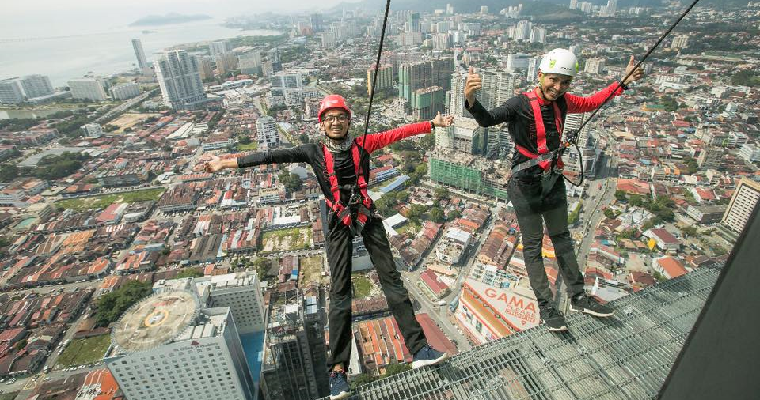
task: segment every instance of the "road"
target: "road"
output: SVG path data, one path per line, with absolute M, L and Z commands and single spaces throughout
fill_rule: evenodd
M 152 90 L 144 93 L 132 99 L 128 100 L 120 105 L 109 111 L 101 117 L 97 118 L 94 122 L 100 124 L 111 119 L 115 115 L 119 113 L 127 110 L 133 106 L 141 102 L 151 96 L 159 90 L 159 87 Z

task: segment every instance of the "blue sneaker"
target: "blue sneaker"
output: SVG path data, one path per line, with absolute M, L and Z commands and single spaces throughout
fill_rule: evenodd
M 334 400 L 343 399 L 347 398 L 350 394 L 350 388 L 347 379 L 347 374 L 343 371 L 332 371 L 329 376 L 330 394 L 330 400 Z
M 414 354 L 413 358 L 412 367 L 414 369 L 422 367 L 429 365 L 433 365 L 438 363 L 448 358 L 448 354 L 440 352 L 430 346 L 427 344 L 422 348 L 418 352 Z

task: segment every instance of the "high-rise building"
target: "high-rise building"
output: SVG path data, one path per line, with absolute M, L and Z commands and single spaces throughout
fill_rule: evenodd
M 569 9 L 574 9 L 578 8 L 578 0 L 570 0 L 570 4 Z
M 227 40 L 217 40 L 209 44 L 209 53 L 215 60 L 217 56 L 230 52 L 232 50 L 231 43 Z
M 150 296 L 128 310 L 116 324 L 112 332 L 112 355 L 103 360 L 119 384 L 126 397 L 132 399 L 208 399 L 251 400 L 255 398 L 255 388 L 234 319 L 229 308 L 225 307 L 204 308 L 201 304 L 197 294 L 191 291 L 167 290 Z
M 200 56 L 195 56 L 198 60 L 199 66 L 199 75 L 202 81 L 214 77 L 214 73 L 213 69 L 212 60 L 209 56 L 202 55 Z
M 302 297 L 297 293 L 298 289 L 275 291 L 270 308 L 261 376 L 261 389 L 265 399 L 309 400 L 326 396 L 329 391 L 327 376 L 325 332 L 326 319 L 324 309 L 324 295 L 321 288 L 312 289 Z
M 271 149 L 279 147 L 280 143 L 280 136 L 277 127 L 276 121 L 271 116 L 263 116 L 258 118 L 255 125 L 256 125 L 257 142 L 260 149 Z
M 507 57 L 507 61 L 506 70 L 510 72 L 514 72 L 518 70 L 526 70 L 528 67 L 529 61 L 531 57 L 527 54 L 521 53 L 509 53 Z
M 412 92 L 418 89 L 430 86 L 432 73 L 430 62 L 421 61 L 407 64 L 402 64 L 399 69 L 398 79 L 399 87 L 399 97 L 404 98 L 407 102 L 411 100 Z
M 24 102 L 25 98 L 24 91 L 21 82 L 20 78 L 11 78 L 0 81 L 0 103 L 9 104 L 15 104 L 19 103 Z
M 133 47 L 134 51 L 138 64 L 138 69 L 143 71 L 149 68 L 147 63 L 145 54 L 143 49 L 142 44 L 140 39 L 133 39 L 131 40 Z
M 446 92 L 441 86 L 433 86 L 431 87 L 418 89 L 412 92 L 412 97 L 410 101 L 410 105 L 414 118 L 418 120 L 429 120 L 434 118 L 437 113 L 445 113 L 446 96 Z
M 124 100 L 138 96 L 140 93 L 139 85 L 129 82 L 131 83 L 124 83 L 114 86 L 109 89 L 111 96 L 114 100 Z
M 228 307 L 231 311 L 239 334 L 243 335 L 254 332 L 259 332 L 265 330 L 265 321 L 264 302 L 262 298 L 260 284 L 257 274 L 252 271 L 239 272 L 208 277 L 196 278 L 193 281 L 202 303 L 212 307 Z
M 515 90 L 519 76 L 518 74 L 503 71 L 499 69 L 483 69 L 480 74 L 482 79 L 482 88 L 477 95 L 478 100 L 485 108 L 489 110 L 501 105 L 515 95 Z
M 330 50 L 334 48 L 337 42 L 336 36 L 334 33 L 330 32 L 322 32 L 320 36 L 321 42 L 321 48 Z
M 393 68 L 391 64 L 382 65 L 379 69 L 374 65 L 367 70 L 367 91 L 370 96 L 372 92 L 372 86 L 376 71 L 378 74 L 377 81 L 375 86 L 376 90 L 381 90 L 393 87 Z
M 527 20 L 520 20 L 514 28 L 513 31 L 513 39 L 517 41 L 525 41 L 530 39 L 530 36 L 532 27 L 532 23 Z
M 688 47 L 689 35 L 685 34 L 682 35 L 678 35 L 674 37 L 670 48 L 679 49 Z
M 760 183 L 744 178 L 742 178 L 737 186 L 722 220 L 721 223 L 731 229 L 734 233 L 738 234 L 742 232 L 753 211 L 755 206 L 760 198 Z
M 262 72 L 262 63 L 260 51 L 256 50 L 253 50 L 238 56 L 238 66 L 242 74 L 255 74 L 260 75 Z
M 590 58 L 586 60 L 584 68 L 584 72 L 591 74 L 601 74 L 604 70 L 606 62 L 604 58 Z
M 421 32 L 420 21 L 420 14 L 417 12 L 413 12 L 409 14 L 407 18 L 406 29 L 407 32 Z
M 537 80 L 537 75 L 540 63 L 540 57 L 533 57 L 528 60 L 528 64 L 526 78 L 527 81 L 530 82 Z
M 313 13 L 310 17 L 310 21 L 313 32 L 321 32 L 324 30 L 324 26 L 322 14 L 318 13 Z
M 454 6 L 450 4 L 446 4 L 446 14 L 449 15 L 453 15 L 455 12 Z
M 238 58 L 232 53 L 225 53 L 223 54 L 218 54 L 215 59 L 216 61 L 217 73 L 220 75 L 228 74 L 230 72 L 238 68 Z
M 436 50 L 441 50 L 441 51 L 449 49 L 451 46 L 451 39 L 449 33 L 436 33 L 438 34 L 433 34 L 432 38 L 433 42 L 433 49 Z
M 608 0 L 606 7 L 604 9 L 604 16 L 613 17 L 615 16 L 617 9 L 617 0 Z
M 489 7 L 486 5 L 482 5 L 480 8 L 480 13 L 483 14 L 488 14 L 489 10 Z
M 203 85 L 200 76 L 200 71 L 198 59 L 182 50 L 166 52 L 161 56 L 156 64 L 156 71 L 163 98 L 165 103 L 175 109 L 194 109 L 205 104 L 207 97 L 204 91 Z
M 441 58 L 430 60 L 431 66 L 431 73 L 429 86 L 437 86 L 441 87 L 445 90 L 449 90 L 451 87 L 451 82 L 450 77 L 454 70 L 454 61 L 452 57 L 445 57 Z
M 53 94 L 54 92 L 50 79 L 46 76 L 35 74 L 22 77 L 21 80 L 21 85 L 24 91 L 26 98 L 29 99 Z
M 83 78 L 79 79 L 74 79 L 67 82 L 70 88 L 72 98 L 93 101 L 102 101 L 106 100 L 106 93 L 103 85 L 100 79 L 92 78 Z
M 535 27 L 535 26 L 531 28 L 530 39 L 530 43 L 541 43 L 541 44 L 545 43 L 546 35 L 546 29 L 542 27 Z
M 82 126 L 82 129 L 88 137 L 99 137 L 103 135 L 104 133 L 100 124 L 94 123 L 90 123 Z

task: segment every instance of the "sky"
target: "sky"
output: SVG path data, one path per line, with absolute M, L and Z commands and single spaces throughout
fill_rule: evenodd
M 0 39 L 9 39 L 32 37 L 41 37 L 77 33 L 92 33 L 114 26 L 128 24 L 142 17 L 150 15 L 161 15 L 171 12 L 186 14 L 205 14 L 221 19 L 236 15 L 247 15 L 269 11 L 281 12 L 316 11 L 332 7 L 344 1 L 351 2 L 356 0 L 281 0 L 275 1 L 265 0 L 96 0 L 0 0 Z

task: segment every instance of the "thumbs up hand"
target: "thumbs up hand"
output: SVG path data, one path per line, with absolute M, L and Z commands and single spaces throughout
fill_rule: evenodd
M 482 88 L 482 80 L 479 74 L 475 73 L 474 67 L 470 66 L 468 72 L 465 83 L 464 88 L 464 94 L 470 108 L 475 101 L 475 95 L 476 91 Z

